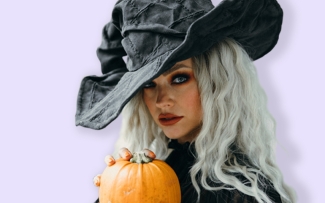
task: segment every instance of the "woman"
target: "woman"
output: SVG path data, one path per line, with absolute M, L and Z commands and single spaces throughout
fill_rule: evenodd
M 159 159 L 163 159 L 175 170 L 180 182 L 182 193 L 182 202 L 285 202 L 295 202 L 293 191 L 285 185 L 280 171 L 276 165 L 274 152 L 275 138 L 275 124 L 266 107 L 266 97 L 258 82 L 254 66 L 251 61 L 261 57 L 271 50 L 276 44 L 282 21 L 282 11 L 276 1 L 225 1 L 214 8 L 206 1 L 185 1 L 152 3 L 143 1 L 118 1 L 113 12 L 113 21 L 105 27 L 103 34 L 103 42 L 98 51 L 104 73 L 103 77 L 88 77 L 83 80 L 78 99 L 77 124 L 96 129 L 101 129 L 117 116 L 123 107 L 123 120 L 121 134 L 116 146 L 116 152 L 123 146 L 133 152 L 148 148 L 155 152 Z M 166 12 L 173 8 L 173 14 L 182 14 L 178 19 L 166 20 L 170 13 L 160 12 L 168 5 Z M 124 50 L 129 58 L 126 73 L 121 56 Z M 119 81 L 115 87 L 111 88 L 112 81 Z M 106 64 L 114 64 L 114 68 Z M 185 29 L 186 35 L 181 35 Z

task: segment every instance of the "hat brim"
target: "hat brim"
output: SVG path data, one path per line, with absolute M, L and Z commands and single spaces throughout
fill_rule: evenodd
M 260 58 L 270 51 L 276 45 L 281 28 L 283 13 L 281 8 L 276 0 L 260 0 L 256 1 L 244 0 L 239 1 L 224 1 L 203 16 L 192 23 L 188 30 L 184 40 L 180 45 L 173 50 L 165 53 L 149 63 L 135 71 L 125 73 L 112 91 L 111 91 L 101 100 L 86 111 L 76 113 L 76 125 L 80 125 L 86 127 L 98 130 L 104 128 L 116 118 L 130 99 L 140 90 L 142 89 L 143 85 L 152 80 L 173 66 L 175 63 L 205 52 L 218 42 L 225 38 L 232 38 L 238 42 L 246 51 L 253 61 Z M 79 92 L 78 101 L 78 105 L 82 102 L 83 88 L 81 87 Z M 81 86 L 85 83 L 87 83 L 87 79 L 82 82 Z

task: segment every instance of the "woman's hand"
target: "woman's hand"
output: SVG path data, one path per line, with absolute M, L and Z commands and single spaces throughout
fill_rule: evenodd
M 133 157 L 132 153 L 126 148 L 121 148 L 119 151 L 119 155 L 121 159 L 128 161 Z M 113 156 L 111 155 L 107 155 L 104 160 L 108 167 L 114 165 L 116 162 Z M 155 160 L 156 156 L 152 151 L 148 149 L 145 149 L 141 151 L 148 157 Z M 98 187 L 100 186 L 100 182 L 101 174 L 96 175 L 93 180 L 94 185 Z

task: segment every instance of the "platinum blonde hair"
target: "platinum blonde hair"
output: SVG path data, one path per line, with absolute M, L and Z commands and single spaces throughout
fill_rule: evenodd
M 202 128 L 195 140 L 196 160 L 190 171 L 192 182 L 199 196 L 200 192 L 199 182 L 206 190 L 236 189 L 248 195 L 255 197 L 258 202 L 272 202 L 263 190 L 263 186 L 271 184 L 264 180 L 269 180 L 280 195 L 283 203 L 295 203 L 295 192 L 284 183 L 282 175 L 275 162 L 275 148 L 276 144 L 275 133 L 275 122 L 267 108 L 267 98 L 259 83 L 255 67 L 247 54 L 234 40 L 226 39 L 213 47 L 204 54 L 194 57 L 194 72 L 199 88 L 203 112 Z M 165 159 L 168 155 L 168 139 L 161 130 L 154 122 L 142 98 L 142 90 L 133 97 L 123 110 L 122 114 L 123 118 L 121 133 L 116 145 L 115 152 L 122 147 L 126 147 L 131 151 L 139 151 L 145 148 L 153 150 L 159 159 Z M 222 187 L 213 187 L 207 183 L 208 178 L 216 183 L 224 183 Z M 241 174 L 247 179 L 245 183 L 239 180 L 234 174 Z M 200 179 L 196 178 L 200 172 Z

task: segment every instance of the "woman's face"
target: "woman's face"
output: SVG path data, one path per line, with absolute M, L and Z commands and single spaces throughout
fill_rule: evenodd
M 187 141 L 192 141 L 200 131 L 202 119 L 202 110 L 200 96 L 196 80 L 194 76 L 192 58 L 176 63 L 173 67 L 145 86 L 143 90 L 143 98 L 145 103 L 149 110 L 151 115 L 155 122 L 163 131 L 168 138 L 173 139 L 177 139 L 179 143 L 183 143 Z

